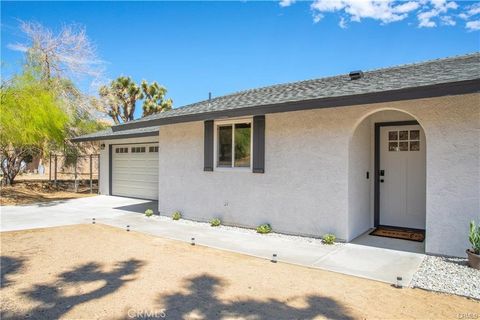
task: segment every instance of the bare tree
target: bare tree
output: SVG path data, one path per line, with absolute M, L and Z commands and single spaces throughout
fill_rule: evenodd
M 103 72 L 103 62 L 99 59 L 94 46 L 87 35 L 85 27 L 76 24 L 64 25 L 58 33 L 56 34 L 51 30 L 37 22 L 25 21 L 20 22 L 20 28 L 27 38 L 27 42 L 23 43 L 10 44 L 8 48 L 27 53 L 27 62 L 40 68 L 45 80 L 49 80 L 54 77 L 59 78 L 70 78 L 81 75 L 85 75 L 93 77 L 99 77 Z

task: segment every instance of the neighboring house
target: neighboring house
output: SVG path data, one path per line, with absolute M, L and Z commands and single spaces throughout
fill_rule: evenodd
M 173 210 L 180 210 L 185 218 L 204 221 L 218 216 L 227 224 L 254 227 L 262 223 L 270 223 L 275 231 L 318 237 L 328 232 L 348 242 L 376 225 L 389 225 L 426 230 L 426 253 L 463 256 L 468 245 L 467 234 L 469 220 L 480 218 L 480 53 L 467 55 L 407 65 L 248 90 L 204 101 L 147 117 L 100 132 L 80 137 L 74 141 L 100 140 L 104 147 L 101 153 L 101 193 L 158 200 L 159 213 L 170 215 Z

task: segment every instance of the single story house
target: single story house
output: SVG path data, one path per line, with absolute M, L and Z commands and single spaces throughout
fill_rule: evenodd
M 466 55 L 363 72 L 357 71 L 342 75 L 252 89 L 210 99 L 115 126 L 110 129 L 76 138 L 76 142 L 97 140 L 101 142 L 100 169 L 100 193 L 105 194 L 158 200 L 159 213 L 168 215 L 179 209 L 185 218 L 204 222 L 218 216 L 226 224 L 250 227 L 269 222 L 276 232 L 318 237 L 329 232 L 348 242 L 370 229 L 382 225 L 425 230 L 425 249 L 427 253 L 463 257 L 468 244 L 468 223 L 480 216 L 480 52 Z

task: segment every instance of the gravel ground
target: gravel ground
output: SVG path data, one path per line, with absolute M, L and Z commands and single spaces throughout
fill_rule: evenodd
M 265 237 L 278 238 L 295 241 L 301 243 L 310 243 L 322 245 L 325 245 L 320 238 L 315 238 L 303 236 L 297 236 L 278 233 L 272 232 L 268 234 L 259 234 L 253 229 L 237 227 L 221 225 L 213 228 L 224 231 L 231 231 L 238 232 L 246 234 L 255 234 L 259 236 Z M 185 219 L 181 219 L 173 222 L 177 223 L 189 225 L 194 225 L 201 226 L 207 228 L 212 228 L 209 223 L 205 222 L 201 222 L 190 220 Z M 173 221 L 171 217 L 154 215 L 156 216 L 150 217 L 150 219 L 157 219 L 161 221 L 167 221 L 171 222 Z M 337 242 L 333 245 L 338 246 L 344 245 L 344 243 Z
M 461 258 L 453 258 L 430 256 L 426 256 L 412 280 L 412 286 L 430 290 L 443 292 L 480 299 L 480 270 L 467 267 L 467 259 Z

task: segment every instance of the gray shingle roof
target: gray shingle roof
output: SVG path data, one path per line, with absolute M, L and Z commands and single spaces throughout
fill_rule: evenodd
M 131 136 L 153 135 L 158 134 L 158 122 L 155 127 L 149 126 L 148 121 L 154 122 L 197 115 L 214 112 L 239 110 L 247 108 L 278 105 L 284 103 L 305 101 L 326 98 L 338 98 L 373 93 L 387 92 L 397 90 L 480 79 L 480 52 L 460 56 L 452 57 L 411 64 L 373 70 L 365 72 L 363 78 L 351 81 L 348 74 L 276 85 L 242 91 L 173 109 L 173 110 L 152 115 L 130 122 L 126 125 L 118 125 L 107 130 L 76 138 L 72 141 L 98 140 L 102 138 L 119 138 Z M 131 128 L 137 125 L 144 128 Z
M 351 81 L 348 74 L 336 76 L 277 85 L 247 90 L 203 101 L 142 118 L 134 122 L 140 122 L 163 118 L 175 117 L 194 114 L 258 106 L 315 99 L 327 98 L 361 94 L 394 90 L 475 79 L 480 78 L 480 52 L 466 55 L 380 69 L 365 72 L 362 79 Z

